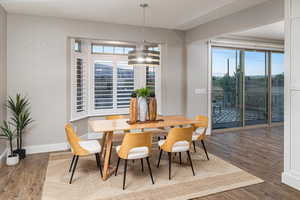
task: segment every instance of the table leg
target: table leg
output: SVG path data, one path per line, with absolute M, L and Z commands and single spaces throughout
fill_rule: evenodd
M 102 160 L 104 156 L 103 154 L 105 151 L 106 146 L 105 148 L 106 140 L 106 133 L 104 133 L 103 136 L 101 143 L 101 148 L 102 146 L 100 154 L 101 161 Z
M 111 151 L 112 150 L 112 146 L 113 132 L 107 132 L 106 134 L 105 143 L 105 147 L 106 147 L 104 160 L 103 175 L 103 180 L 107 180 L 110 175 L 109 167 Z

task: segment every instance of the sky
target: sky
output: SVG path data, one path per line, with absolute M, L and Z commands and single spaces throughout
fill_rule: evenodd
M 224 76 L 227 72 L 227 61 L 229 58 L 229 75 L 233 75 L 236 70 L 236 63 L 239 62 L 239 50 L 219 48 L 212 48 L 212 68 L 213 76 Z M 249 51 L 245 51 L 245 76 L 251 76 L 264 75 L 266 74 L 265 69 L 265 52 Z M 272 53 L 271 60 L 272 58 L 272 74 L 279 74 L 283 73 L 284 59 L 284 55 L 281 53 Z

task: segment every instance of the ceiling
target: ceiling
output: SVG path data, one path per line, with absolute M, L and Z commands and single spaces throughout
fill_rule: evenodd
M 233 34 L 235 35 L 242 36 L 259 38 L 264 39 L 280 40 L 284 40 L 284 21 L 280 21 L 282 22 L 279 22 L 263 26 L 248 30 L 243 32 Z
M 50 16 L 71 19 L 75 19 L 93 21 L 98 21 L 110 23 L 134 25 L 142 25 L 142 11 L 138 6 L 142 1 L 147 3 L 151 6 L 146 10 L 147 26 L 154 27 L 158 27 L 171 29 L 186 30 L 210 21 L 239 11 L 256 5 L 267 0 L 181 0 L 0 0 L 1 3 L 8 13 L 13 13 L 33 15 L 44 16 Z

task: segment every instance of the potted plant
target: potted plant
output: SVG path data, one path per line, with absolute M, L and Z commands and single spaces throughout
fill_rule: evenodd
M 19 94 L 17 94 L 15 98 L 9 97 L 8 103 L 7 106 L 12 115 L 11 117 L 12 125 L 15 127 L 17 136 L 17 150 L 15 150 L 15 152 L 20 155 L 19 156 L 20 159 L 24 159 L 26 156 L 26 151 L 23 147 L 23 134 L 28 125 L 33 122 L 32 117 L 31 119 L 30 105 L 29 100 L 25 97 L 24 97 Z
M 150 94 L 150 92 L 151 92 L 149 88 L 145 87 L 146 88 L 142 88 L 138 89 L 135 91 L 138 97 L 138 106 L 139 120 L 142 121 L 142 122 L 147 120 L 148 110 L 147 98 Z
M 14 136 L 15 138 L 15 131 L 13 131 L 7 121 L 3 121 L 3 125 L 0 126 L 1 133 L 0 135 L 0 139 L 4 139 L 8 140 L 9 144 L 9 151 L 7 152 L 7 156 L 6 163 L 8 166 L 12 166 L 18 164 L 19 160 L 19 155 L 13 152 L 13 141 L 12 143 Z

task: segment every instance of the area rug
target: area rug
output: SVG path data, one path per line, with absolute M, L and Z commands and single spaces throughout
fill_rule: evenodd
M 187 157 L 183 154 L 182 159 L 183 163 L 180 165 L 178 156 L 173 156 L 172 169 L 172 181 L 168 180 L 168 158 L 167 153 L 163 154 L 159 169 L 156 166 L 158 155 L 158 149 L 153 149 L 151 160 L 151 165 L 155 184 L 152 185 L 146 162 L 144 162 L 144 172 L 141 171 L 141 163 L 139 159 L 134 162 L 128 162 L 126 182 L 126 189 L 122 191 L 123 172 L 124 164 L 121 160 L 117 177 L 113 175 L 105 182 L 100 178 L 100 174 L 96 164 L 94 156 L 81 158 L 79 159 L 77 168 L 71 186 L 68 182 L 71 174 L 68 171 L 72 155 L 67 152 L 50 154 L 46 176 L 43 189 L 42 200 L 117 200 L 182 200 L 195 198 L 234 189 L 251 185 L 263 182 L 264 181 L 209 153 L 210 161 L 207 160 L 202 149 L 198 148 L 196 153 L 192 152 L 192 159 L 196 175 L 197 176 L 193 176 L 190 166 L 187 161 Z M 112 154 L 111 164 L 116 164 L 116 156 Z

